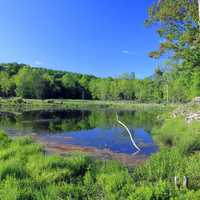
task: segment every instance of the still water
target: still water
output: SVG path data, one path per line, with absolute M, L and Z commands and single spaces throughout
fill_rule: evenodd
M 75 150 L 89 152 L 96 154 L 110 155 L 114 156 L 118 155 L 125 156 L 133 155 L 137 151 L 132 144 L 129 136 L 125 129 L 118 124 L 116 120 L 116 111 L 110 110 L 99 110 L 95 111 L 83 110 L 40 110 L 36 111 L 29 111 L 23 112 L 19 115 L 15 115 L 10 113 L 0 113 L 0 129 L 6 130 L 11 136 L 26 135 L 34 135 L 41 143 L 46 144 L 48 151 L 58 151 L 62 152 Z M 158 149 L 151 136 L 151 129 L 156 120 L 158 112 L 154 110 L 143 111 L 118 111 L 119 119 L 128 126 L 135 141 L 141 150 L 138 154 L 140 155 L 147 156 L 157 151 Z

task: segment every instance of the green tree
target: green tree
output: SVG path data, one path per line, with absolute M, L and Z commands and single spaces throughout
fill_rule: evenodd
M 14 95 L 14 91 L 15 87 L 14 82 L 12 79 L 13 78 L 10 78 L 8 73 L 4 71 L 1 71 L 0 74 L 0 92 L 1 96 L 8 97 L 8 96 L 12 96 Z
M 24 98 L 40 98 L 42 94 L 42 75 L 40 71 L 35 69 L 26 68 L 22 68 L 19 72 L 15 77 L 16 87 L 16 95 Z
M 77 98 L 81 98 L 82 93 L 82 89 L 78 81 L 77 76 L 76 78 L 73 74 L 67 73 L 62 77 L 62 84 L 64 87 L 64 91 L 66 99 L 67 98 L 71 98 L 73 99 Z
M 194 96 L 198 94 L 199 87 L 198 82 L 199 77 L 198 72 L 200 69 L 200 30 L 200 22 L 198 6 L 199 0 L 159 0 L 152 4 L 149 10 L 149 17 L 146 22 L 147 25 L 151 25 L 156 24 L 158 28 L 157 29 L 158 34 L 162 39 L 160 46 L 157 50 L 150 53 L 150 57 L 157 58 L 167 53 L 171 63 L 172 71 L 171 70 L 173 80 L 170 81 L 170 84 L 165 84 L 167 95 L 164 94 L 164 98 L 169 97 L 170 96 L 172 101 L 185 101 Z M 178 87 L 180 89 L 178 92 Z
M 161 0 L 156 2 L 150 7 L 149 12 L 149 17 L 146 23 L 148 25 L 157 24 L 158 28 L 157 32 L 162 39 L 163 37 L 163 42 L 161 42 L 158 50 L 149 54 L 153 57 L 157 57 L 169 51 L 174 52 L 170 54 L 174 59 L 184 59 L 185 55 L 189 47 L 195 46 L 199 46 L 199 31 L 198 4 L 197 0 Z
M 191 92 L 191 98 L 195 97 L 196 96 L 200 96 L 200 72 L 195 72 L 197 73 L 193 73 L 192 76 L 192 81 L 190 82 L 192 82 L 190 90 Z

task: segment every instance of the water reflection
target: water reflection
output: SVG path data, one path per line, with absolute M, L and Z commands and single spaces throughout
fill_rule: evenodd
M 90 130 L 72 131 L 54 135 L 46 135 L 40 136 L 41 140 L 50 144 L 59 145 L 76 145 L 80 146 L 93 147 L 99 149 L 108 149 L 113 152 L 119 153 L 132 154 L 138 150 L 133 147 L 129 137 L 123 128 L 112 128 L 104 130 L 100 128 L 95 128 Z M 139 153 L 147 155 L 156 151 L 157 149 L 150 135 L 146 133 L 143 129 L 134 129 L 136 130 L 131 130 L 132 134 L 134 131 L 134 135 L 135 141 L 141 148 L 141 152 Z
M 8 113 L 0 113 L 0 128 L 5 130 L 12 135 L 25 134 L 36 134 L 40 141 L 46 144 L 51 149 L 62 149 L 62 151 L 71 149 L 75 150 L 76 149 L 84 151 L 99 152 L 106 154 L 111 154 L 117 156 L 114 154 L 127 155 L 132 155 L 136 150 L 132 145 L 128 134 L 116 121 L 116 112 L 111 110 L 99 110 L 95 111 L 83 110 L 41 110 L 37 111 L 26 111 L 19 115 L 16 115 Z M 136 142 L 141 148 L 140 154 L 144 155 L 148 155 L 158 150 L 152 139 L 150 133 L 152 126 L 156 121 L 156 117 L 159 111 L 155 110 L 144 110 L 142 111 L 119 111 L 118 113 L 120 120 L 130 127 L 131 131 Z
M 40 110 L 38 111 L 30 111 L 22 112 L 22 114 L 18 115 L 13 114 L 9 113 L 0 113 L 0 128 L 5 128 L 15 129 L 22 132 L 32 131 L 39 134 L 44 132 L 53 133 L 61 133 L 64 131 L 89 130 L 98 127 L 98 128 L 107 129 L 118 125 L 116 121 L 116 112 L 111 110 L 100 110 L 96 111 L 78 110 Z M 158 112 L 154 111 L 122 111 L 118 112 L 121 121 L 125 122 L 129 127 L 142 128 L 148 132 L 151 130 L 152 126 L 155 122 L 156 117 Z

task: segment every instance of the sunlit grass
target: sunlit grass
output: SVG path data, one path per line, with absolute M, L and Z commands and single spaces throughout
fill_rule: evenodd
M 1 141 L 0 146 L 0 199 L 6 199 L 10 200 L 19 199 L 48 199 L 52 200 L 63 199 L 117 199 L 169 199 L 173 197 L 177 199 L 181 197 L 185 199 L 189 198 L 194 199 L 198 199 L 200 186 L 198 179 L 200 168 L 200 154 L 198 153 L 188 155 L 180 151 L 174 147 L 170 150 L 164 150 L 152 156 L 148 161 L 141 165 L 133 168 L 127 168 L 115 161 L 98 160 L 83 154 L 73 154 L 63 157 L 56 155 L 46 155 L 41 145 L 36 144 L 30 137 L 26 137 L 10 140 L 4 133 L 0 134 Z M 190 181 L 188 189 L 182 188 L 179 190 L 175 189 L 173 180 L 174 176 L 178 176 L 181 180 L 184 176 L 188 176 Z
M 133 110 L 137 109 L 137 110 L 141 109 L 144 110 L 153 109 L 170 110 L 178 105 L 172 104 L 168 105 L 152 103 L 140 103 L 133 101 L 113 101 L 91 100 L 84 100 L 56 99 L 43 100 L 35 99 L 23 99 L 19 97 L 15 97 L 15 98 L 6 99 L 0 98 L 0 104 L 1 108 L 0 110 L 11 111 L 17 114 L 21 112 L 21 111 L 28 110 L 48 109 L 52 108 L 57 109 L 64 109 L 62 108 L 69 109 L 101 109 L 112 109 Z
M 200 150 L 200 122 L 196 121 L 189 123 L 186 122 L 185 119 L 181 118 L 170 118 L 165 120 L 164 124 L 159 129 L 158 127 L 154 128 L 153 132 L 155 135 L 155 139 L 160 143 L 164 145 L 164 146 L 175 147 L 184 153 L 192 153 Z

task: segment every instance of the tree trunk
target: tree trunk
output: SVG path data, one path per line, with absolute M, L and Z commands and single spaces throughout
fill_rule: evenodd
M 198 4 L 199 16 L 199 27 L 200 25 L 200 0 L 198 0 Z

